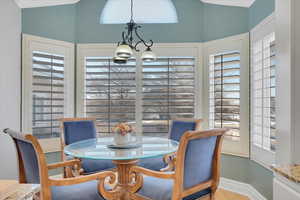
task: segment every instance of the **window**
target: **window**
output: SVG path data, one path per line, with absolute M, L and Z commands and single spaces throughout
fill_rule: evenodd
M 265 39 L 255 42 L 253 48 L 253 61 L 251 69 L 252 79 L 252 126 L 253 144 L 259 147 L 269 151 L 275 151 L 275 140 L 276 122 L 275 99 L 276 95 L 275 88 L 275 72 L 275 33 L 273 33 L 263 38 Z
M 269 166 L 275 163 L 276 139 L 276 60 L 275 25 L 275 21 L 272 15 L 251 31 L 251 45 L 252 43 L 251 52 L 252 57 L 251 68 L 251 139 L 251 158 L 256 161 L 264 165 Z
M 226 52 L 210 56 L 209 88 L 209 128 L 230 128 L 230 130 L 226 135 L 233 140 L 240 140 L 240 51 L 232 51 L 230 52 Z
M 201 107 L 200 94 L 199 74 L 200 68 L 197 68 L 198 58 L 201 53 L 198 45 L 184 44 L 156 44 L 154 50 L 160 58 L 153 62 L 143 62 L 140 57 L 139 53 L 126 64 L 113 64 L 111 55 L 114 55 L 115 48 L 115 44 L 79 44 L 77 52 L 77 61 L 78 65 L 77 70 L 77 111 L 76 115 L 79 117 L 97 117 L 98 134 L 110 134 L 112 126 L 119 122 L 127 122 L 134 123 L 136 134 L 140 135 L 144 134 L 149 136 L 166 137 L 169 131 L 169 124 L 172 119 L 185 118 L 192 118 L 200 116 L 199 111 Z
M 32 114 L 32 131 L 33 135 L 39 138 L 44 138 L 59 137 L 60 132 L 59 127 L 59 119 L 64 117 L 64 56 L 62 55 L 49 54 L 49 53 L 37 51 L 33 51 L 32 70 L 32 105 L 33 109 Z
M 223 145 L 222 152 L 226 154 L 235 155 L 245 157 L 249 157 L 250 153 L 250 139 L 249 135 L 250 117 L 250 109 L 249 100 L 250 96 L 249 79 L 249 34 L 248 33 L 208 42 L 204 44 L 204 92 L 204 118 L 208 119 L 204 125 L 207 128 L 228 128 L 230 129 L 225 138 Z
M 162 57 L 153 62 L 143 64 L 143 133 L 147 135 L 158 136 L 168 136 L 170 120 L 178 118 L 194 118 L 194 107 L 195 99 L 194 95 L 195 89 L 195 85 L 194 80 L 195 72 L 194 68 L 195 64 L 195 59 L 192 57 Z
M 84 101 L 85 111 L 85 116 L 90 117 L 95 117 L 97 120 L 98 133 L 103 134 L 107 134 L 111 132 L 111 128 L 117 123 L 124 121 L 129 122 L 135 122 L 135 111 L 136 89 L 136 63 L 133 59 L 125 64 L 114 64 L 111 57 L 86 57 L 85 60 L 86 65 L 85 68 L 85 97 Z
M 133 6 L 134 14 L 133 18 L 136 23 L 177 23 L 178 21 L 176 9 L 172 1 L 173 0 L 133 0 Z M 100 19 L 100 24 L 125 24 L 129 22 L 131 13 L 130 12 L 130 4 L 131 6 L 130 0 L 108 0 L 102 12 Z
M 31 133 L 39 139 L 40 139 L 44 151 L 49 152 L 56 151 L 60 148 L 59 143 L 60 130 L 59 127 L 59 119 L 65 117 L 73 117 L 74 111 L 74 58 L 74 45 L 71 43 L 47 39 L 43 38 L 24 34 L 23 39 L 22 77 L 22 131 L 25 132 Z

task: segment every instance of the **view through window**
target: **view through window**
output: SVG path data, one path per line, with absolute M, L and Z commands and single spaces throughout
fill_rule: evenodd
M 184 118 L 194 118 L 195 90 L 195 59 L 192 57 L 162 57 L 153 62 L 143 64 L 143 132 L 145 135 L 162 136 L 167 136 L 169 131 L 170 120 Z
M 33 135 L 39 138 L 59 137 L 60 133 L 59 127 L 59 123 L 58 119 L 63 118 L 64 114 L 64 56 L 60 55 L 51 54 L 46 52 L 34 51 L 32 59 L 33 66 L 32 67 L 33 74 L 32 85 L 32 100 L 33 104 L 32 109 L 32 127 Z
M 229 128 L 231 129 L 227 134 L 228 137 L 233 140 L 240 140 L 240 51 L 231 51 L 229 52 L 224 52 L 219 54 L 211 55 L 209 60 L 210 64 L 209 69 L 209 124 L 210 128 Z
M 112 58 L 104 57 L 86 57 L 85 62 L 86 69 L 85 76 L 85 113 L 86 117 L 95 117 L 97 120 L 97 126 L 99 134 L 107 134 L 111 133 L 111 128 L 118 123 L 123 122 L 128 122 L 135 123 L 136 79 L 136 63 L 134 59 L 129 60 L 126 64 L 117 64 L 113 63 Z
M 134 59 L 129 60 L 126 64 L 114 64 L 111 57 L 85 57 L 85 78 L 84 113 L 86 117 L 93 117 L 97 118 L 97 125 L 99 134 L 107 134 L 111 133 L 111 129 L 116 123 L 123 122 L 129 122 L 141 127 L 137 130 L 142 130 L 143 134 L 151 136 L 166 137 L 169 131 L 169 124 L 172 119 L 187 118 L 194 118 L 194 104 L 195 76 L 194 72 L 195 64 L 195 59 L 192 57 L 161 57 L 153 62 L 144 62 L 141 67 L 141 70 L 137 70 L 137 65 Z M 141 72 L 139 79 L 137 71 Z M 136 119 L 142 119 L 137 123 Z M 140 80 L 142 84 L 137 84 Z

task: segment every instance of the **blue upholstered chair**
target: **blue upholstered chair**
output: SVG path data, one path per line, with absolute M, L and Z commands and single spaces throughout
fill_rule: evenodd
M 62 133 L 61 138 L 62 147 L 61 149 L 62 155 L 62 159 L 63 161 L 71 159 L 73 158 L 70 158 L 66 157 L 63 151 L 65 145 L 68 145 L 73 143 L 76 142 L 88 139 L 97 138 L 96 133 L 97 135 L 95 124 L 95 119 L 93 118 L 66 118 L 61 120 Z M 111 169 L 115 167 L 113 163 L 109 160 L 98 160 L 86 159 L 82 159 L 81 166 L 82 164 L 83 174 L 90 174 L 104 170 Z M 66 174 L 68 174 L 65 169 L 65 176 L 70 176 Z
M 15 143 L 17 149 L 19 162 L 19 183 L 41 184 L 41 191 L 40 195 L 42 200 L 81 200 L 85 199 L 94 200 L 105 200 L 100 194 L 98 187 L 98 181 L 101 180 L 100 184 L 104 189 L 104 177 L 110 177 L 112 181 L 116 178 L 114 173 L 109 171 L 96 173 L 95 174 L 65 179 L 52 178 L 48 176 L 48 171 L 53 169 L 65 167 L 71 167 L 74 169 L 79 169 L 80 164 L 80 160 L 71 160 L 54 164 L 47 165 L 45 156 L 37 139 L 31 135 L 26 135 L 7 129 L 4 132 L 10 135 Z
M 215 200 L 215 194 L 219 183 L 220 173 L 221 146 L 224 134 L 228 129 L 214 129 L 216 130 L 200 131 L 187 131 L 182 137 L 177 153 L 175 171 L 173 172 L 159 172 L 136 166 L 131 169 L 131 173 L 140 173 L 146 175 L 144 178 L 144 183 L 141 189 L 135 195 L 137 199 L 144 199 L 144 197 L 156 200 L 194 200 L 204 196 L 209 195 L 211 200 Z
M 179 120 L 173 120 L 170 128 L 169 137 L 171 139 L 179 142 L 183 134 L 187 131 L 200 130 L 201 122 L 203 120 L 197 119 L 183 119 Z M 139 166 L 153 170 L 158 171 L 166 169 L 168 168 L 166 168 L 169 163 L 167 163 L 169 159 L 165 156 L 164 156 L 159 157 L 142 159 L 141 159 L 139 163 Z

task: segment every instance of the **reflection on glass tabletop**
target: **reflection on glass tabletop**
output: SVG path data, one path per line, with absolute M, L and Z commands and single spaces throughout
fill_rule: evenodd
M 165 138 L 153 137 L 143 136 L 138 139 L 138 143 L 140 144 L 140 147 L 131 149 L 114 149 L 107 147 L 115 142 L 114 141 L 113 137 L 101 137 L 101 138 L 85 140 L 68 145 L 65 147 L 64 152 L 68 155 L 79 158 L 93 159 L 106 160 L 126 160 L 146 158 L 156 157 L 164 155 L 171 153 L 176 152 L 178 148 L 178 142 L 176 141 Z

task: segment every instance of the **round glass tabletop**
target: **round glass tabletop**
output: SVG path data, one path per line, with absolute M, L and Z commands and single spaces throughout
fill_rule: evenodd
M 178 142 L 176 141 L 165 138 L 153 137 L 144 136 L 139 139 L 139 147 L 130 149 L 115 149 L 107 147 L 115 142 L 113 137 L 101 137 L 101 138 L 85 140 L 68 145 L 64 149 L 65 154 L 75 157 L 80 158 L 90 159 L 109 160 L 129 160 L 147 158 L 162 156 L 171 153 L 176 152 L 178 148 Z

